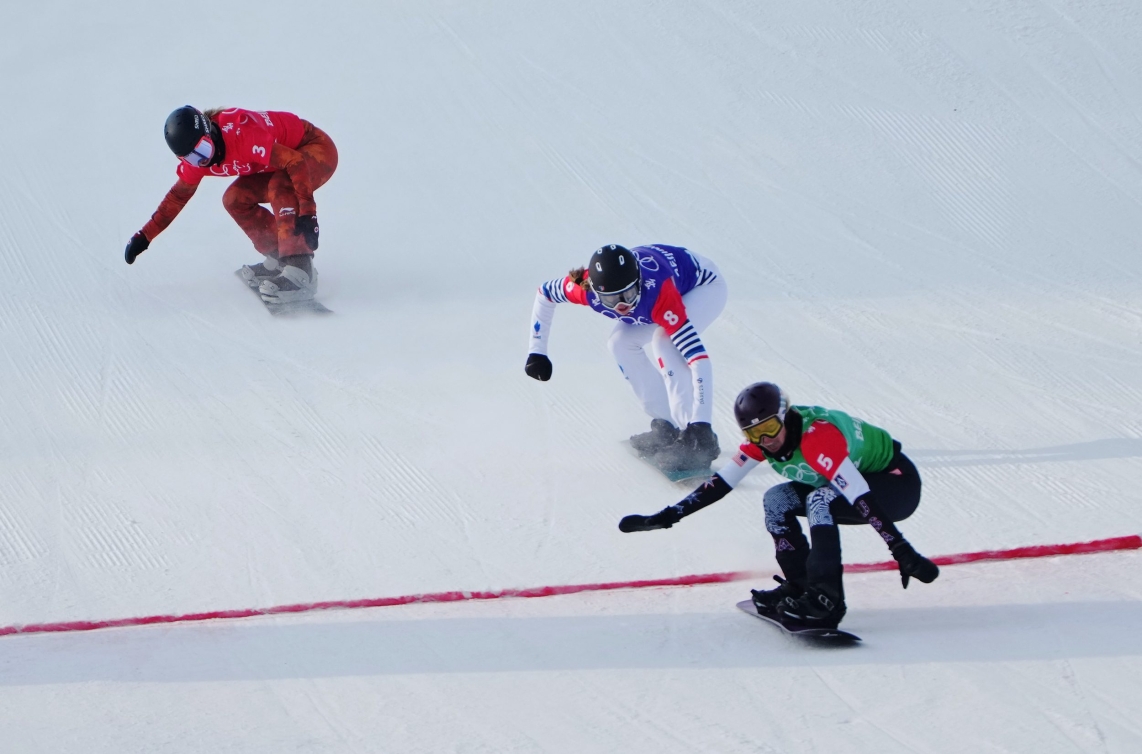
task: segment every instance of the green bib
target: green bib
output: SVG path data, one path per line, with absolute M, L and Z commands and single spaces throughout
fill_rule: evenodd
M 804 431 L 817 420 L 824 420 L 838 429 L 846 439 L 849 457 L 860 472 L 882 472 L 889 464 L 894 452 L 892 438 L 886 431 L 840 411 L 832 410 L 817 406 L 791 406 L 802 416 Z M 772 468 L 785 478 L 815 487 L 821 487 L 827 484 L 827 478 L 817 473 L 806 461 L 799 446 L 787 462 L 766 457 Z

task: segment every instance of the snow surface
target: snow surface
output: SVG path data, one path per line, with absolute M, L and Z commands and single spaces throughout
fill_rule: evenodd
M 892 431 L 923 471 L 925 501 L 902 530 L 929 555 L 1142 532 L 1142 293 L 1137 248 L 1142 232 L 1142 5 L 1088 0 L 777 2 L 228 3 L 224 6 L 44 2 L 6 6 L 0 34 L 3 169 L 0 173 L 0 443 L 0 626 L 433 592 L 624 580 L 775 567 L 759 504 L 776 477 L 760 469 L 728 499 L 669 531 L 623 536 L 615 526 L 622 514 L 654 511 L 686 494 L 629 455 L 620 442 L 647 423 L 605 349 L 607 320 L 562 306 L 553 333 L 554 380 L 540 385 L 522 374 L 533 288 L 583 261 L 601 242 L 683 244 L 715 260 L 730 282 L 730 304 L 706 337 L 717 377 L 715 427 L 727 452 L 736 441 L 729 405 L 738 388 L 761 378 L 779 381 L 797 401 L 842 408 Z M 18 752 L 362 751 L 1125 752 L 1142 751 L 1140 555 L 1126 554 L 948 568 L 938 582 L 901 591 L 892 573 L 850 577 L 846 626 L 867 643 L 847 653 L 809 652 L 735 611 L 748 584 L 333 613 L 237 622 L 0 639 L 0 750 Z M 158 132 L 167 112 L 185 103 L 293 110 L 328 131 L 341 151 L 339 172 L 319 193 L 321 295 L 334 317 L 272 319 L 231 273 L 257 257 L 219 204 L 225 181 L 206 181 L 182 215 L 131 268 L 121 250 L 174 181 L 174 162 Z M 884 548 L 870 532 L 845 530 L 849 561 L 882 560 Z

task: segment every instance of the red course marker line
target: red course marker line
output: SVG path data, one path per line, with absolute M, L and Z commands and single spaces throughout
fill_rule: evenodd
M 0 627 L 0 635 L 77 632 L 108 628 L 216 620 L 226 620 L 270 615 L 304 613 L 332 609 L 355 609 L 425 603 L 438 603 L 511 598 L 530 598 L 598 591 L 723 583 L 758 578 L 758 572 L 736 571 L 659 579 L 467 592 L 455 591 L 358 600 L 342 600 L 234 610 L 227 610 L 176 615 L 159 615 L 119 619 L 31 624 Z M 1130 535 L 1121 537 L 1078 543 L 1034 546 L 948 555 L 932 558 L 940 566 L 984 561 L 1007 560 L 1142 549 L 1142 536 Z M 875 563 L 845 565 L 846 573 L 859 573 L 896 570 L 895 560 Z
M 1120 537 L 1076 543 L 1030 546 L 1001 550 L 983 551 L 934 557 L 932 561 L 941 566 L 984 561 L 1024 559 L 1125 550 L 1142 549 L 1142 536 L 1130 535 Z M 861 573 L 898 569 L 895 560 L 876 563 L 845 565 L 845 573 Z

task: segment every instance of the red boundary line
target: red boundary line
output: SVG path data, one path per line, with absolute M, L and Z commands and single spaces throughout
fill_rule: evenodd
M 371 599 L 329 601 L 247 609 L 214 611 L 179 615 L 159 615 L 108 620 L 77 621 L 20 625 L 0 627 L 0 636 L 20 634 L 76 632 L 108 628 L 216 620 L 225 620 L 270 615 L 303 613 L 332 609 L 357 609 L 423 603 L 437 603 L 510 598 L 530 598 L 570 594 L 582 592 L 723 583 L 757 578 L 757 572 L 737 571 L 660 579 L 468 592 L 456 591 Z M 1131 535 L 1079 543 L 1034 546 L 948 555 L 933 558 L 934 562 L 942 566 L 984 561 L 1007 560 L 1142 549 L 1142 536 Z M 896 561 L 846 565 L 846 573 L 861 573 L 896 570 Z

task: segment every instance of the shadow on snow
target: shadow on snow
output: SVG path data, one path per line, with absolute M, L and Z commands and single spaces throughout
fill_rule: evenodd
M 842 650 L 822 650 L 805 646 L 729 607 L 719 613 L 538 617 L 323 620 L 312 617 L 287 623 L 259 619 L 223 624 L 169 626 L 75 634 L 11 637 L 0 640 L 0 686 L 92 682 L 193 682 L 394 675 L 626 669 L 747 669 L 942 662 L 1002 662 L 1124 656 L 1142 653 L 1142 602 L 1070 602 L 1063 604 L 1014 605 L 851 611 L 845 627 L 865 637 L 865 646 Z

